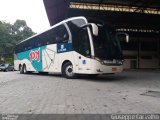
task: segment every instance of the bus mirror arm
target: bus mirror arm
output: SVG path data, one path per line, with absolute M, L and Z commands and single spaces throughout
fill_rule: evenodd
M 90 27 L 91 25 L 93 35 L 98 36 L 98 26 L 94 23 L 88 23 L 86 24 L 81 26 L 81 28 L 83 28 Z
M 119 35 L 125 35 L 126 37 L 126 42 L 129 43 L 129 34 L 121 32 L 120 32 L 116 34 Z

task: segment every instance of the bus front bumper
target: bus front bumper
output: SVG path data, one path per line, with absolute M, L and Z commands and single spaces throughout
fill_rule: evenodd
M 88 67 L 82 68 L 78 70 L 78 73 L 83 74 L 106 74 L 115 73 L 119 73 L 123 71 L 123 65 L 105 65 L 96 60 L 93 60 L 92 58 L 91 62 L 90 67 Z

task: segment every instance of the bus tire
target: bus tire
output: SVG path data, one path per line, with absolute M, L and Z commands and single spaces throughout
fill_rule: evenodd
M 20 74 L 23 74 L 22 65 L 20 65 L 19 68 Z
M 23 74 L 27 74 L 27 71 L 25 63 L 22 68 L 22 72 Z
M 65 63 L 62 67 L 62 74 L 65 78 L 70 79 L 74 79 L 76 76 L 74 72 L 73 74 L 73 66 L 71 62 L 69 62 Z

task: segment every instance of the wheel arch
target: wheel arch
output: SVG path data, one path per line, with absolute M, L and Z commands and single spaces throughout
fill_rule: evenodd
M 63 62 L 61 66 L 61 71 L 62 73 L 62 69 L 64 65 L 68 62 L 70 62 L 73 66 L 73 64 L 70 60 L 67 60 L 63 61 Z
M 23 66 L 26 66 L 25 62 L 24 64 L 23 62 Z

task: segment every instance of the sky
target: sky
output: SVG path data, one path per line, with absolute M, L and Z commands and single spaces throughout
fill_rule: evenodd
M 34 32 L 38 33 L 42 32 L 46 30 L 50 27 L 43 2 L 43 0 L 0 0 L 0 21 L 4 21 L 8 22 L 12 24 L 18 19 L 23 20 L 25 20 L 27 24 Z

